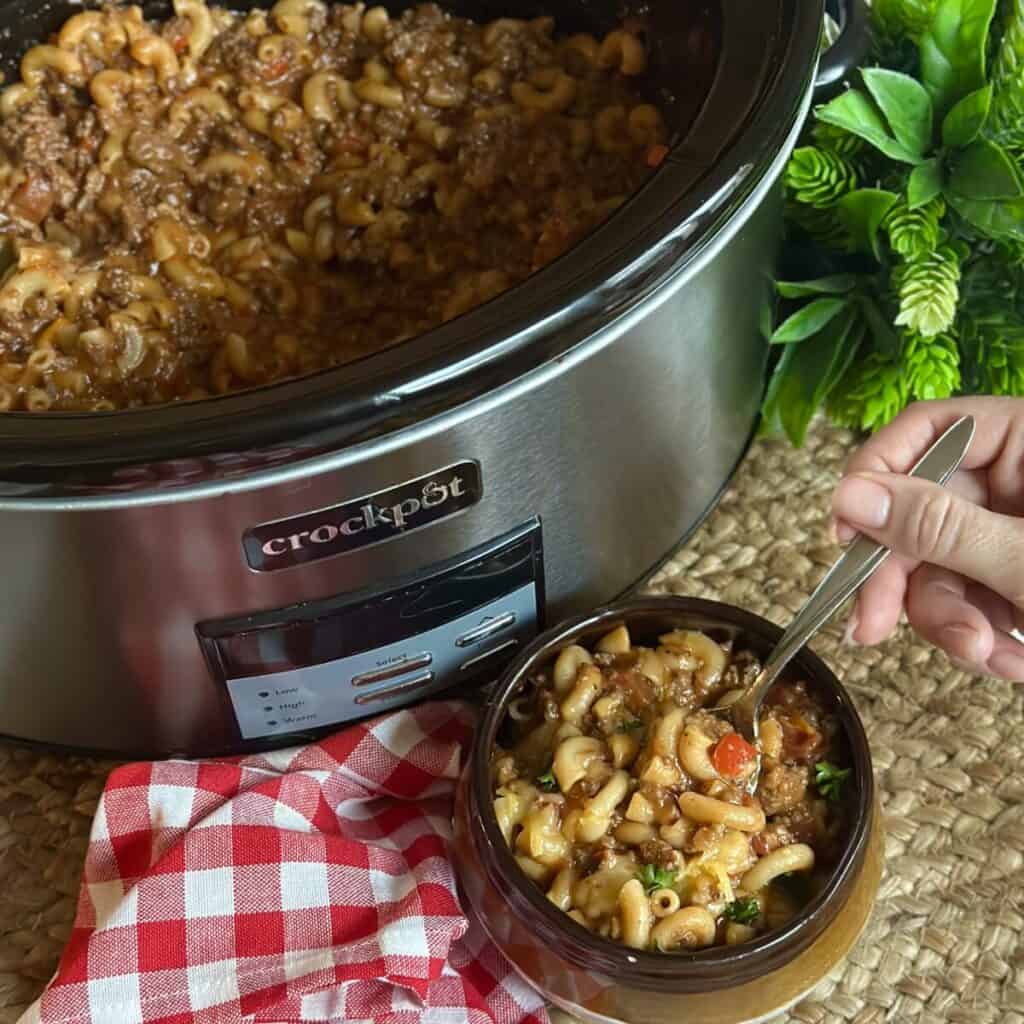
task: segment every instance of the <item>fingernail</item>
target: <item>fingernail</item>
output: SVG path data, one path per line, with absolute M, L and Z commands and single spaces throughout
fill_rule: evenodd
M 849 647 L 858 646 L 856 641 L 853 636 L 859 625 L 859 616 L 855 608 L 850 615 L 844 633 L 843 644 Z
M 835 525 L 835 533 L 837 540 L 841 545 L 845 545 L 851 542 L 856 535 L 856 530 L 846 522 L 841 521 L 837 521 Z
M 960 667 L 972 671 L 977 670 L 969 664 L 977 658 L 977 648 L 979 640 L 978 632 L 972 627 L 965 624 L 953 624 L 943 628 L 943 637 L 946 645 L 956 650 L 957 654 L 954 659 Z
M 1004 651 L 993 655 L 989 662 L 989 669 L 996 675 L 1014 682 L 1024 682 L 1024 655 L 1019 655 L 1008 651 Z
M 874 480 L 859 476 L 852 476 L 843 480 L 837 488 L 833 504 L 833 510 L 836 516 L 855 527 L 874 529 L 882 528 L 888 523 L 891 507 L 891 495 L 885 487 Z

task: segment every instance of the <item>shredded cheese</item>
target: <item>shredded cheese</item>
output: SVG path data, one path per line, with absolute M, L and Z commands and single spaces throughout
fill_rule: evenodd
M 690 859 L 686 864 L 682 872 L 684 876 L 692 880 L 702 874 L 710 876 L 714 881 L 723 902 L 731 902 L 734 898 L 734 892 L 728 872 L 723 863 L 706 853 L 704 853 Z

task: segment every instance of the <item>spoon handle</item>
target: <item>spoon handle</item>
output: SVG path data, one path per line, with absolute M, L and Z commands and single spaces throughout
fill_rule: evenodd
M 758 688 L 763 693 L 793 657 L 817 631 L 874 572 L 891 552 L 866 536 L 858 535 L 830 570 L 790 624 L 764 666 Z M 967 452 L 975 431 L 973 417 L 965 416 L 952 425 L 932 446 L 907 475 L 944 485 L 960 465 Z

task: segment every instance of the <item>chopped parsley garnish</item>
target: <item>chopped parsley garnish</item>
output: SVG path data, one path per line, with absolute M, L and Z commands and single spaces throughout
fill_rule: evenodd
M 820 794 L 828 800 L 837 801 L 841 798 L 843 786 L 850 773 L 850 768 L 843 769 L 827 761 L 816 763 L 815 783 Z
M 623 722 L 622 727 L 623 731 L 629 732 L 639 730 L 644 728 L 644 722 L 639 719 L 634 719 Z
M 551 769 L 545 773 L 537 778 L 537 783 L 540 788 L 546 792 L 556 792 L 560 789 Z
M 759 901 L 753 896 L 737 898 L 727 905 L 724 912 L 726 919 L 735 923 L 747 925 L 755 921 L 760 913 Z
M 660 889 L 673 887 L 676 879 L 676 872 L 671 869 L 660 868 L 652 864 L 644 864 L 637 873 L 637 877 L 642 883 L 647 893 L 650 894 Z

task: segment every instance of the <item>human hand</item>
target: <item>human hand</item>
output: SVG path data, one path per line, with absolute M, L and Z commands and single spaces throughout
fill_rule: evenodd
M 847 636 L 854 642 L 868 645 L 880 642 L 893 631 L 905 606 L 910 625 L 925 639 L 946 651 L 955 662 L 972 671 L 1024 683 L 1024 645 L 1011 634 L 1018 629 L 1024 638 L 1024 426 L 1024 399 L 978 397 L 914 404 L 874 436 L 852 458 L 832 499 L 837 531 L 842 543 L 861 532 L 890 548 L 893 553 L 861 589 Z M 947 428 L 965 414 L 975 417 L 977 431 L 961 468 L 944 487 L 904 475 Z

